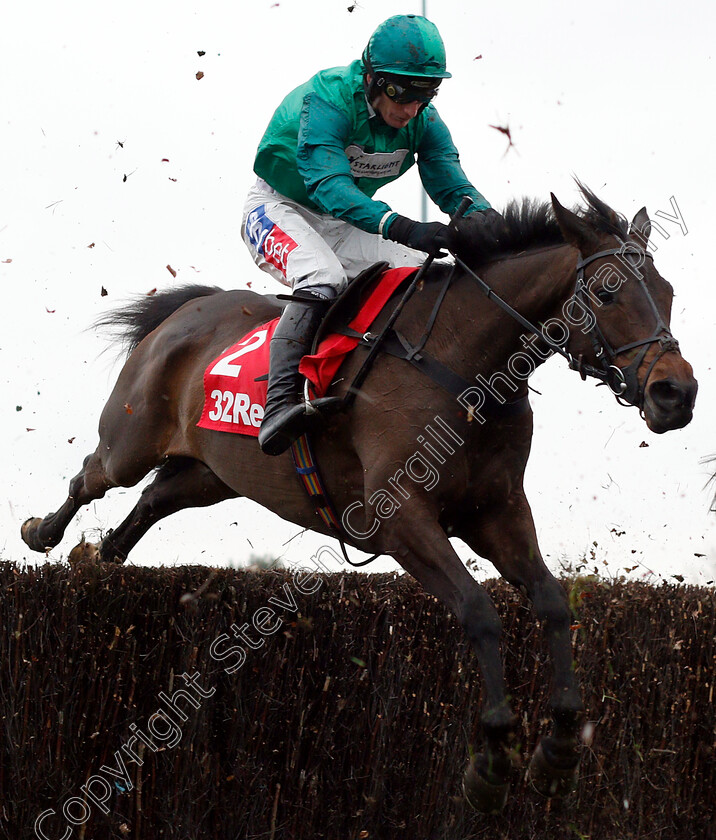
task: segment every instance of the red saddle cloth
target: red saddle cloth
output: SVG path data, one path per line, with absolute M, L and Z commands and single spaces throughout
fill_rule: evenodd
M 209 429 L 257 437 L 263 417 L 267 390 L 267 379 L 255 380 L 266 376 L 269 366 L 269 344 L 278 322 L 277 318 L 255 328 L 210 363 L 204 374 L 204 389 L 205 397 L 203 411 L 197 426 Z M 310 381 L 315 396 L 323 396 L 327 390 L 346 355 L 357 346 L 359 339 L 338 334 L 329 334 L 320 344 L 316 354 L 304 357 L 298 370 Z M 417 270 L 413 267 L 390 269 L 381 278 L 349 326 L 358 333 L 365 334 L 388 300 L 405 278 Z

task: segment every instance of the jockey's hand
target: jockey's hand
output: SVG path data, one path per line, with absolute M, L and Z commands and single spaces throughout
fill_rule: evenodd
M 464 216 L 456 222 L 457 233 L 454 253 L 458 254 L 463 260 L 481 260 L 501 246 L 501 240 L 510 233 L 504 217 L 499 213 L 491 208 L 480 211 L 475 211 Z
M 398 215 L 390 225 L 387 235 L 389 239 L 419 251 L 422 251 L 435 256 L 444 256 L 442 249 L 453 250 L 455 242 L 455 234 L 448 226 L 439 222 L 430 222 L 426 223 L 414 221 L 406 217 Z
M 476 227 L 472 229 L 481 229 L 496 236 L 500 228 L 504 223 L 504 217 L 498 212 L 491 208 L 480 211 L 475 211 L 465 218 L 470 220 L 470 224 Z
M 457 222 L 457 227 L 459 231 L 456 247 L 460 248 L 465 246 L 465 241 L 476 237 L 478 242 L 499 242 L 501 236 L 507 232 L 505 218 L 498 212 L 491 208 L 480 211 L 475 211 L 464 217 Z
M 482 216 L 487 226 L 491 227 L 495 227 L 500 224 L 504 223 L 504 217 L 497 211 L 491 208 L 486 209 L 475 214 Z

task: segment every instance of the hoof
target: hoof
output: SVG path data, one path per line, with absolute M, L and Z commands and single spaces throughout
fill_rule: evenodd
M 579 760 L 578 755 L 566 756 L 562 761 L 550 760 L 541 741 L 535 750 L 529 765 L 527 777 L 533 789 L 546 798 L 563 798 L 569 796 L 576 788 L 578 776 Z M 546 739 L 548 749 L 551 745 L 550 739 Z
M 469 805 L 476 810 L 485 814 L 496 814 L 503 810 L 506 803 L 509 791 L 509 781 L 499 782 L 491 782 L 478 772 L 474 758 L 470 763 L 463 778 L 463 793 Z
M 97 545 L 87 542 L 83 539 L 80 543 L 71 550 L 68 556 L 68 561 L 73 568 L 82 564 L 98 564 L 100 560 L 100 553 Z
M 27 519 L 21 526 L 21 538 L 31 550 L 44 553 L 52 546 L 44 547 L 38 537 L 38 529 L 43 520 L 36 517 Z

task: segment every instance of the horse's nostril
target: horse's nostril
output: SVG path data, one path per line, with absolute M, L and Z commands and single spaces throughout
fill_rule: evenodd
M 692 405 L 694 396 L 693 389 L 675 383 L 669 379 L 664 379 L 652 383 L 649 387 L 649 395 L 654 403 L 660 407 L 666 409 L 673 409 Z
M 653 400 L 662 405 L 669 403 L 674 405 L 678 403 L 683 396 L 678 388 L 677 388 L 668 380 L 663 380 L 652 383 L 650 390 L 650 394 Z

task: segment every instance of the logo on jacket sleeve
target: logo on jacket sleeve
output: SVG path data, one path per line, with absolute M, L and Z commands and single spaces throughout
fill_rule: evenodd
M 290 254 L 299 245 L 266 214 L 265 205 L 262 205 L 249 213 L 246 223 L 246 234 L 247 238 L 254 248 L 265 260 L 273 265 L 286 277 L 287 267 L 287 260 Z

